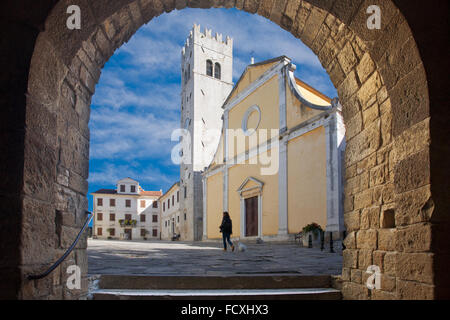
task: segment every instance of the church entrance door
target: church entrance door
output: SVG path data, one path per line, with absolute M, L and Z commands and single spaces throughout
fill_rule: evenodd
M 253 197 L 245 199 L 245 229 L 246 235 L 247 237 L 252 236 L 258 236 L 258 197 Z

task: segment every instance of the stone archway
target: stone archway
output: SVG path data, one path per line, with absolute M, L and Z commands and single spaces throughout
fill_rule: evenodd
M 44 267 L 56 259 L 70 243 L 81 226 L 87 205 L 86 201 L 89 151 L 89 132 L 88 128 L 90 101 L 104 64 L 117 48 L 130 38 L 141 25 L 161 13 L 186 7 L 233 7 L 268 18 L 300 39 L 316 53 L 338 91 L 347 128 L 345 207 L 345 221 L 348 232 L 342 274 L 344 298 L 438 298 L 441 293 L 435 270 L 443 259 L 436 253 L 435 204 L 431 196 L 430 159 L 430 110 L 426 72 L 413 34 L 403 14 L 392 1 L 260 0 L 137 0 L 58 1 L 45 20 L 45 26 L 36 38 L 29 70 L 25 110 L 19 122 L 27 129 L 17 135 L 22 155 L 21 180 L 16 187 L 21 197 L 11 197 L 20 215 L 14 218 L 11 245 L 14 249 L 7 269 L 14 275 L 7 284 L 8 295 L 23 298 L 76 298 L 86 293 L 86 271 L 83 278 L 83 288 L 75 293 L 65 289 L 65 266 L 76 263 L 87 271 L 86 240 L 82 242 L 63 265 L 50 278 L 29 282 L 26 275 Z M 382 290 L 369 291 L 365 285 L 367 265 L 379 265 L 382 273 Z M 374 3 L 380 6 L 384 21 L 380 30 L 368 30 L 366 8 Z M 81 30 L 66 29 L 67 7 L 74 4 L 79 5 L 83 16 Z

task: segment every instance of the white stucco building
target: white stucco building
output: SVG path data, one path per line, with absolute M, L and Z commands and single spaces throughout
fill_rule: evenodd
M 145 191 L 139 184 L 139 182 L 130 178 L 126 178 L 118 181 L 115 189 L 101 189 L 92 193 L 94 204 L 93 236 L 100 239 L 105 239 L 109 238 L 116 239 L 138 240 L 153 239 L 160 239 L 160 212 L 158 200 L 163 191 Z
M 162 240 L 171 240 L 173 236 L 180 235 L 180 223 L 186 217 L 182 216 L 180 218 L 180 201 L 179 182 L 176 182 L 171 188 L 159 198 L 159 204 L 161 215 L 160 227 Z
M 181 57 L 182 75 L 181 110 L 181 127 L 189 132 L 189 136 L 183 145 L 182 155 L 187 161 L 180 166 L 180 211 L 183 217 L 180 222 L 180 227 L 181 240 L 196 241 L 202 239 L 203 221 L 202 177 L 200 172 L 211 163 L 221 136 L 222 118 L 223 111 L 221 107 L 233 87 L 232 79 L 233 63 L 233 41 L 229 36 L 224 40 L 220 34 L 212 35 L 212 31 L 207 29 L 203 33 L 198 25 L 194 25 L 183 49 Z

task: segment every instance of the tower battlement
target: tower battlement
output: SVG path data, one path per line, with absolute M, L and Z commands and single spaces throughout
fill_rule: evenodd
M 201 42 L 202 45 L 205 42 L 210 42 L 206 45 L 211 46 L 214 42 L 219 45 L 224 46 L 225 51 L 232 50 L 233 46 L 233 39 L 227 35 L 224 42 L 223 35 L 218 33 L 213 36 L 212 29 L 205 28 L 203 33 L 199 24 L 194 24 L 182 50 L 183 57 L 189 50 L 195 42 Z

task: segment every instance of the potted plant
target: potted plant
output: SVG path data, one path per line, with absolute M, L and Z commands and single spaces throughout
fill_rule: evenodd
M 120 219 L 119 222 L 121 226 L 121 227 L 125 227 L 127 226 L 132 227 L 136 227 L 137 221 L 135 220 L 124 220 Z
M 306 225 L 302 230 L 302 236 L 303 246 L 308 247 L 309 243 L 309 238 L 311 235 L 312 245 L 315 246 L 320 245 L 321 237 L 323 230 L 320 225 L 314 222 L 313 223 Z

